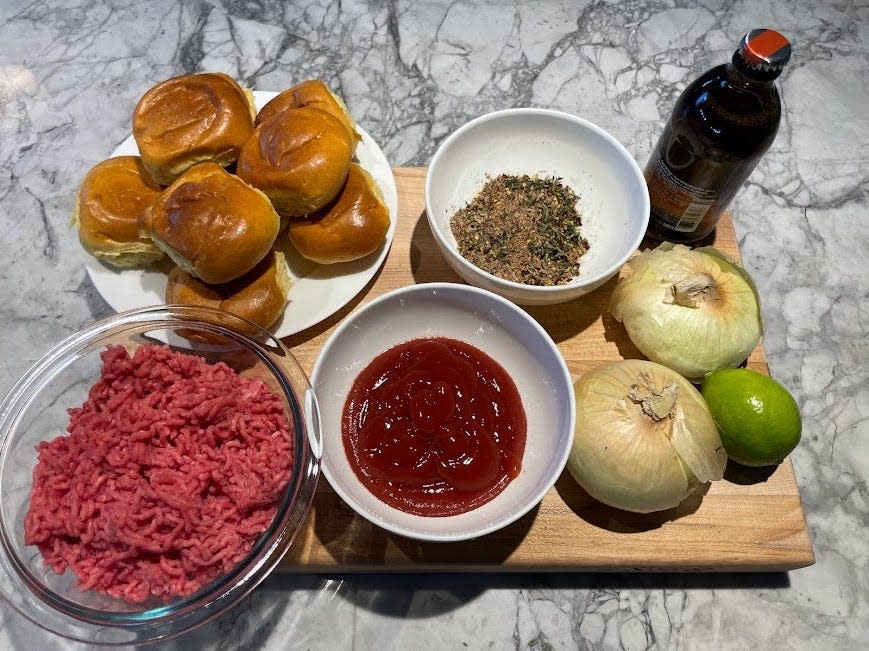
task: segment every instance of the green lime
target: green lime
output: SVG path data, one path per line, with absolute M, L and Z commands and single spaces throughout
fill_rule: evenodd
M 724 447 L 730 458 L 746 466 L 758 467 L 780 463 L 800 442 L 802 428 L 801 417 L 797 403 L 787 389 L 770 377 L 749 369 L 720 369 L 707 375 L 702 382 L 701 392 L 718 427 Z

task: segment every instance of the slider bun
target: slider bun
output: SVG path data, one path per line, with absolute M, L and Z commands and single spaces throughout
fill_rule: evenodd
M 288 294 L 292 284 L 284 254 L 273 250 L 252 270 L 234 281 L 218 285 L 207 284 L 176 267 L 169 273 L 165 296 L 166 303 L 211 307 L 232 313 L 265 328 L 274 324 L 283 313 L 287 303 Z M 244 332 L 255 333 L 253 328 L 238 327 Z
M 336 196 L 344 184 L 352 155 L 350 139 L 346 129 L 339 119 L 324 111 L 308 108 L 299 108 L 276 113 L 256 127 L 252 136 L 241 150 L 236 169 L 237 175 L 251 185 L 260 189 L 269 197 L 279 214 L 286 217 L 304 216 L 323 207 Z
M 77 194 L 71 224 L 77 227 L 80 242 L 85 249 L 97 258 L 111 265 L 123 268 L 147 266 L 163 257 L 163 252 L 146 236 L 140 236 L 137 221 L 147 208 L 157 200 L 163 189 L 152 180 L 138 156 L 118 156 L 103 161 L 94 166 L 84 177 Z
M 374 251 L 383 243 L 390 225 L 390 217 L 379 188 L 369 173 L 356 163 L 351 163 L 345 186 L 336 199 L 327 207 L 303 219 L 290 221 L 287 233 L 290 240 L 302 256 L 316 262 L 325 264 L 351 261 L 364 257 Z
M 256 112 L 251 93 L 241 88 L 235 80 L 223 73 L 202 73 L 174 77 L 151 88 L 141 97 L 134 110 L 132 118 L 132 131 L 145 167 L 159 184 L 168 185 L 191 166 L 204 161 L 210 161 L 222 166 L 228 166 L 237 159 L 239 151 L 253 131 L 253 118 Z
M 139 223 L 140 231 L 148 236 L 186 272 L 206 282 L 215 284 L 229 282 L 247 273 L 269 252 L 277 236 L 280 219 L 265 195 L 214 163 L 202 163 L 187 171 L 162 193 L 160 197 L 145 213 Z
M 347 130 L 350 137 L 353 152 L 361 139 L 356 129 L 356 124 L 342 99 L 330 90 L 324 82 L 318 79 L 313 79 L 301 83 L 284 91 L 272 99 L 260 110 L 255 119 L 255 125 L 259 125 L 276 114 L 285 110 L 299 108 L 312 108 L 321 110 L 331 114 L 340 120 Z

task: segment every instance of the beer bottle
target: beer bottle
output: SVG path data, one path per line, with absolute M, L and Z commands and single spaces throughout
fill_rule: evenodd
M 790 45 L 785 37 L 771 29 L 755 29 L 743 36 L 729 64 L 722 64 L 704 73 L 683 91 L 645 169 L 651 204 L 651 212 L 648 233 L 653 239 L 687 242 L 699 241 L 710 233 L 735 195 L 774 140 L 780 120 L 781 110 L 780 98 L 774 82 L 790 57 Z

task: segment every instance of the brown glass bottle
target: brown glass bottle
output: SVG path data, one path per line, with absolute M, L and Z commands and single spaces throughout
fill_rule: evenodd
M 680 96 L 645 169 L 651 204 L 651 215 L 647 234 L 654 239 L 687 242 L 700 240 L 712 232 L 724 211 L 774 140 L 780 122 L 781 106 L 779 95 L 774 83 L 790 55 L 790 46 L 785 38 L 773 30 L 758 29 L 745 34 L 730 62 L 711 69 L 690 84 Z

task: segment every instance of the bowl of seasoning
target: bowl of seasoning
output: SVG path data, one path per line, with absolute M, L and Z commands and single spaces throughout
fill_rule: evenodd
M 304 371 L 278 339 L 235 316 L 210 308 L 161 306 L 120 313 L 87 326 L 55 346 L 23 375 L 2 403 L 0 429 L 0 593 L 26 618 L 61 636 L 91 644 L 121 645 L 163 640 L 196 628 L 228 609 L 255 588 L 279 562 L 301 528 L 311 504 L 319 473 L 321 447 L 317 403 Z
M 420 540 L 440 542 L 478 538 L 516 521 L 535 507 L 563 471 L 573 438 L 575 402 L 570 374 L 558 349 L 544 329 L 521 308 L 489 291 L 458 283 L 429 283 L 405 287 L 383 295 L 350 315 L 329 337 L 314 366 L 311 379 L 321 407 L 324 455 L 322 471 L 338 495 L 361 516 L 392 533 Z
M 494 112 L 474 119 L 447 137 L 436 151 L 429 166 L 425 186 L 426 214 L 434 238 L 449 264 L 466 282 L 489 290 L 521 305 L 543 305 L 569 301 L 588 293 L 612 278 L 640 245 L 649 221 L 649 197 L 645 179 L 635 160 L 615 138 L 601 128 L 577 116 L 548 109 L 517 108 Z

